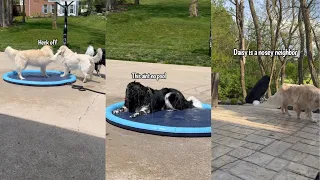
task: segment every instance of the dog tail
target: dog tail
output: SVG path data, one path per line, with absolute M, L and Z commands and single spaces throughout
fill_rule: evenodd
M 8 46 L 5 50 L 5 52 L 4 50 L 5 54 L 7 54 L 10 58 L 10 59 L 14 60 L 14 58 L 17 54 L 19 51 L 15 49 L 11 48 L 13 47 Z
M 101 61 L 103 53 L 102 49 L 100 47 L 98 50 L 97 48 L 97 53 L 94 57 L 90 58 L 90 61 L 94 63 L 96 63 L 100 61 Z
M 200 101 L 193 96 L 191 96 L 186 100 L 188 101 L 192 101 L 193 106 L 197 108 L 203 108 L 201 101 Z
M 87 49 L 85 54 L 89 55 L 93 57 L 94 55 L 94 50 L 93 46 L 89 45 Z

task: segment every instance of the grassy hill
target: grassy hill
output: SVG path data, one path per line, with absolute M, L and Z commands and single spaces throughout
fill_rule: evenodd
M 0 28 L 0 51 L 4 51 L 5 47 L 10 46 L 17 49 L 24 49 L 39 48 L 38 44 L 38 40 L 40 39 L 49 41 L 54 39 L 58 39 L 57 46 L 53 47 L 56 49 L 63 44 L 63 35 L 64 17 L 58 17 L 57 24 L 58 22 L 58 29 L 52 29 L 52 18 L 37 18 L 27 19 L 25 24 L 19 23 L 15 23 L 15 25 L 11 27 L 5 28 Z M 84 52 L 89 44 L 95 47 L 105 47 L 105 26 L 106 22 L 103 16 L 89 16 L 87 17 L 68 17 L 68 43 L 70 48 L 78 52 Z M 21 22 L 20 17 L 16 19 Z
M 122 11 L 112 13 L 107 16 L 106 41 L 106 45 L 107 57 L 113 59 L 136 61 L 192 65 L 207 66 L 211 66 L 210 58 L 208 55 L 208 45 L 210 29 L 210 0 L 199 0 L 199 17 L 189 18 L 189 1 L 181 0 L 141 0 L 141 4 L 137 6 L 128 5 L 120 7 Z

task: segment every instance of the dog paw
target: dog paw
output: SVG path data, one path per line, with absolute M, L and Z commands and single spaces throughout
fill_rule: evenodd
M 319 121 L 316 119 L 311 119 L 311 122 L 317 123 Z
M 111 114 L 119 114 L 119 110 L 115 110 L 111 112 L 113 113 Z
M 134 114 L 128 117 L 132 118 L 135 118 L 140 114 L 138 113 L 134 113 Z
M 135 118 L 137 116 L 133 115 L 128 116 L 131 118 Z

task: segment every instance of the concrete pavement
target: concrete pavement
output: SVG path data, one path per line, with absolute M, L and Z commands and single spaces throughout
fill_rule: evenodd
M 33 169 L 39 173 L 39 178 L 34 179 L 43 179 L 40 177 L 48 177 L 41 170 L 55 165 L 60 168 L 67 168 L 71 166 L 80 167 L 84 169 L 94 169 L 86 176 L 83 170 L 83 176 L 77 176 L 77 179 L 90 179 L 88 175 L 92 174 L 91 179 L 101 179 L 101 173 L 104 177 L 104 169 L 99 168 L 104 164 L 100 162 L 87 161 L 95 159 L 105 160 L 105 148 L 104 144 L 105 134 L 105 111 L 103 107 L 105 106 L 105 97 L 106 96 L 88 91 L 83 92 L 73 89 L 69 86 L 45 87 L 39 87 L 23 86 L 8 83 L 0 79 L 0 106 L 1 122 L 0 131 L 9 133 L 3 135 L 1 132 L 0 142 L 6 151 L 2 152 L 0 159 L 3 159 L 6 154 L 2 153 L 9 151 L 13 154 L 19 154 L 22 149 L 30 153 L 35 153 L 35 158 L 20 156 L 13 157 L 12 161 L 18 164 L 22 161 L 28 159 L 26 165 L 31 165 L 36 162 L 40 164 Z M 4 53 L 0 52 L 0 75 L 15 69 L 13 64 Z M 38 150 L 50 142 L 46 148 L 51 152 L 58 151 L 56 155 L 64 157 L 66 161 L 70 161 L 68 165 L 62 164 L 59 159 L 52 159 L 47 163 L 47 156 Z M 98 77 L 94 77 L 93 81 L 86 83 L 85 87 L 101 92 L 105 92 L 105 80 Z M 35 148 L 20 146 L 21 149 L 12 148 L 12 139 L 24 141 L 28 140 L 28 145 Z M 15 164 L 11 167 L 5 166 L 6 164 L 0 163 L 1 172 L 0 176 L 8 177 L 8 174 Z M 45 124 L 43 130 L 32 132 L 34 127 L 25 127 L 27 123 L 35 126 L 39 124 Z M 41 140 L 32 140 L 35 136 L 41 137 L 47 134 L 47 130 L 59 133 L 52 136 L 47 136 Z M 22 125 L 21 130 L 24 130 L 24 134 L 18 133 L 19 128 L 11 124 L 18 119 Z M 48 69 L 62 70 L 62 66 L 57 62 L 50 65 Z M 95 140 L 89 145 L 85 144 L 84 137 L 90 137 Z M 66 174 L 61 174 L 61 178 L 73 174 L 63 170 Z M 95 148 L 96 153 L 90 153 L 90 148 Z M 76 77 L 82 77 L 81 73 L 75 72 Z M 59 169 L 50 169 L 56 173 L 60 173 Z M 78 79 L 76 84 L 83 84 Z M 27 69 L 34 69 L 32 66 Z M 101 72 L 106 71 L 103 68 Z M 70 137 L 68 134 L 74 134 Z M 70 144 L 71 140 L 75 142 Z
M 284 116 L 279 109 L 272 109 L 243 105 L 245 106 L 220 106 L 212 111 L 212 126 L 213 130 L 212 139 L 212 180 L 291 180 L 295 179 L 304 180 L 313 180 L 320 169 L 319 164 L 320 160 L 319 137 L 319 123 L 313 123 L 305 117 L 304 112 L 301 120 L 297 120 L 295 112 L 292 112 L 292 117 Z M 320 119 L 319 114 L 313 114 L 315 118 Z
M 194 180 L 205 180 L 210 179 L 211 154 L 210 149 L 211 145 L 210 138 L 183 138 L 159 136 L 139 133 L 122 129 L 114 126 L 107 123 L 106 128 L 107 137 L 106 142 L 106 179 L 119 180 L 125 179 L 130 180 L 142 179 L 147 180 L 169 180 L 173 179 Z M 211 80 L 211 69 L 204 67 L 198 67 L 134 62 L 107 60 L 107 66 L 106 75 L 107 83 L 106 88 L 107 92 L 106 97 L 106 101 L 107 105 L 124 100 L 126 85 L 133 80 L 131 74 L 132 72 L 141 73 L 163 74 L 165 71 L 167 74 L 167 79 L 155 80 L 136 80 L 145 85 L 155 88 L 169 87 L 176 88 L 182 91 L 186 97 L 190 96 L 194 96 L 204 103 L 211 103 L 211 88 L 210 84 Z

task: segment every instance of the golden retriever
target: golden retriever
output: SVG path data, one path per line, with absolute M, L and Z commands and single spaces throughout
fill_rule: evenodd
M 55 56 L 53 53 L 52 47 L 47 45 L 39 49 L 24 50 L 20 51 L 12 48 L 9 45 L 5 50 L 5 52 L 11 60 L 13 60 L 16 66 L 16 70 L 20 79 L 25 79 L 21 74 L 24 69 L 29 65 L 40 67 L 42 72 L 43 76 L 48 77 L 46 73 L 46 66 L 52 62 L 53 61 L 57 59 L 58 53 Z
M 317 122 L 318 120 L 312 118 L 312 111 L 320 108 L 320 89 L 312 85 L 303 85 L 289 84 L 285 84 L 272 96 L 271 96 L 265 104 L 266 105 L 280 106 L 283 113 L 290 115 L 288 111 L 288 105 L 292 105 L 297 114 L 297 118 L 300 119 L 300 114 L 302 109 L 303 110 L 304 109 L 307 116 L 312 122 Z
M 93 57 L 89 55 L 85 54 L 78 54 L 69 49 L 68 47 L 63 45 L 59 49 L 57 53 L 61 54 L 61 55 L 64 59 L 63 63 L 65 67 L 64 74 L 60 75 L 63 77 L 68 75 L 70 71 L 71 70 L 80 69 L 84 76 L 83 83 L 85 83 L 87 79 L 87 76 L 90 76 L 90 79 L 92 79 L 93 69 L 94 71 L 94 64 L 101 60 L 102 56 L 103 53 L 101 48 L 97 49 L 97 54 Z M 91 46 L 87 47 L 90 48 L 90 47 Z

